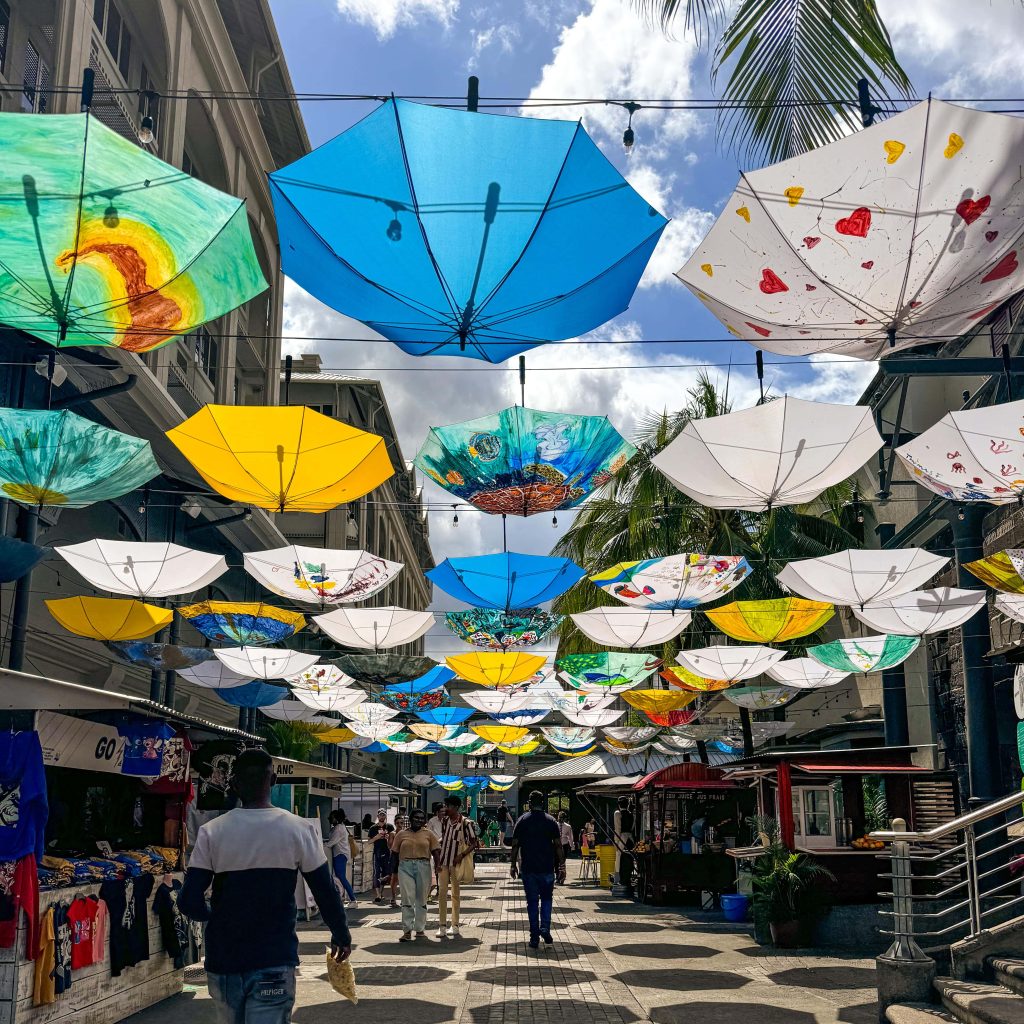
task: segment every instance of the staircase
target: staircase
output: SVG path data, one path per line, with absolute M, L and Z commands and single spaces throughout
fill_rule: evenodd
M 949 977 L 939 977 L 934 980 L 934 991 L 941 1005 L 926 1003 L 903 1003 L 890 1005 L 885 1012 L 889 1024 L 995 1024 L 1024 1024 L 1024 959 L 993 956 L 985 961 L 992 978 L 991 982 L 963 980 Z

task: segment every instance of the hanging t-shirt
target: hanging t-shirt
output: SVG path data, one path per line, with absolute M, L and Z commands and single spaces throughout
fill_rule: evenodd
M 38 908 L 39 902 L 38 871 L 35 856 L 30 854 L 16 862 L 0 862 L 0 948 L 12 948 L 15 943 L 20 914 L 23 909 L 26 916 L 28 933 L 26 946 L 29 959 L 35 959 L 38 945 Z
M 88 898 L 96 903 L 96 913 L 93 925 L 93 963 L 97 964 L 102 963 L 106 955 L 108 932 L 108 908 L 104 901 L 95 896 L 91 896 Z
M 148 719 L 123 723 L 118 725 L 118 734 L 125 739 L 124 755 L 121 772 L 126 775 L 157 777 L 161 774 L 165 744 L 175 736 L 175 728 L 164 722 Z
M 123 969 L 149 959 L 149 937 L 147 903 L 154 886 L 153 876 L 149 874 L 121 881 L 109 880 L 102 884 L 99 896 L 107 904 L 110 942 L 111 974 L 115 977 L 119 976 Z
M 190 759 L 196 748 L 185 732 L 179 730 L 174 736 L 165 741 L 159 777 L 148 784 L 147 792 L 152 794 L 190 796 L 191 786 L 189 775 Z
M 72 972 L 71 957 L 72 949 L 71 926 L 68 917 L 68 908 L 59 904 L 54 907 L 54 916 L 53 923 L 55 934 L 55 960 L 54 975 L 56 996 L 70 989 L 72 982 Z
M 47 797 L 42 753 L 38 733 L 31 731 L 13 733 L 0 731 L 0 861 L 17 861 L 31 852 L 39 860 L 43 857 L 47 814 Z
M 93 931 L 98 905 L 94 900 L 79 897 L 70 904 L 67 914 L 71 930 L 71 968 L 75 970 L 91 965 L 94 961 Z
M 189 948 L 189 940 L 190 924 L 178 908 L 178 897 L 183 884 L 176 880 L 169 884 L 164 883 L 158 886 L 153 902 L 153 912 L 157 915 L 160 925 L 164 951 L 173 958 L 175 968 L 180 970 L 185 964 L 185 958 Z
M 54 910 L 51 906 L 42 915 L 40 919 L 38 943 L 35 948 L 35 960 L 33 994 L 33 1005 L 37 1006 L 55 1003 L 55 945 Z
M 199 747 L 192 759 L 192 766 L 199 777 L 196 800 L 197 810 L 226 810 L 229 782 L 235 759 L 239 753 L 240 747 L 238 743 L 230 741 L 211 741 Z

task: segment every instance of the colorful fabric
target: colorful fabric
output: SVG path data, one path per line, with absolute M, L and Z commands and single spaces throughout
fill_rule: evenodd
M 723 689 L 731 685 L 731 681 L 714 679 L 697 675 L 681 665 L 666 665 L 660 673 L 661 677 L 671 685 L 679 688 L 704 692 L 712 692 Z
M 695 553 L 684 553 L 665 557 L 619 563 L 590 577 L 591 581 L 622 602 L 632 606 L 666 610 L 687 609 L 720 598 L 741 584 L 753 570 L 743 556 L 724 556 Z
M 180 607 L 178 613 L 204 636 L 215 643 L 242 646 L 256 646 L 279 643 L 289 638 L 305 626 L 305 618 L 301 613 L 275 607 L 263 602 L 244 603 L 236 602 L 205 601 Z
M 623 699 L 634 708 L 644 712 L 662 714 L 675 710 L 680 710 L 686 707 L 698 697 L 698 693 L 675 690 L 640 690 L 634 689 L 622 695 Z
M 920 643 L 920 637 L 879 635 L 857 638 L 840 639 L 808 648 L 807 654 L 827 667 L 848 672 L 876 672 L 899 665 L 914 653 Z
M 573 680 L 582 680 L 596 687 L 630 685 L 635 685 L 653 673 L 661 664 L 661 659 L 645 654 L 633 653 L 600 652 L 568 655 L 558 659 L 555 666 Z
M 437 662 L 427 656 L 386 653 L 387 654 L 342 654 L 334 660 L 338 669 L 357 683 L 375 690 L 401 688 L 404 684 L 423 676 L 431 670 L 438 667 Z
M 968 563 L 964 563 L 964 567 L 988 586 L 1003 593 L 1024 595 L 1024 549 L 1007 549 Z
M 0 861 L 17 861 L 32 853 L 38 861 L 43 859 L 45 848 L 45 831 L 48 813 L 47 792 L 42 752 L 38 733 L 34 731 L 10 732 L 0 732 Z
M 461 678 L 479 685 L 499 687 L 520 683 L 534 675 L 545 664 L 546 656 L 512 652 L 476 652 L 446 657 L 446 664 Z
M 805 636 L 815 632 L 831 619 L 835 611 L 831 604 L 791 597 L 758 601 L 739 601 L 705 611 L 708 619 L 722 632 L 736 640 L 761 644 L 779 643 Z
M 339 604 L 366 600 L 387 586 L 403 569 L 402 563 L 387 560 L 363 550 L 341 549 L 326 549 L 296 545 L 243 554 L 244 565 L 247 572 L 274 593 L 299 602 L 316 604 L 323 608 Z
M 515 551 L 462 558 L 449 558 L 425 573 L 428 579 L 457 600 L 476 608 L 509 610 L 534 607 L 556 598 L 584 577 L 585 571 L 567 558 L 522 554 Z
M 537 609 L 520 609 L 507 612 L 501 609 L 474 609 L 445 613 L 445 623 L 448 629 L 459 638 L 474 646 L 492 650 L 504 651 L 517 646 L 535 646 L 556 630 L 564 617 Z

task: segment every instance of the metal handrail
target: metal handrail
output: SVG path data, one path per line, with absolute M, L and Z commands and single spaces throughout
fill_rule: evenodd
M 897 841 L 918 842 L 928 842 L 943 838 L 955 832 L 985 820 L 994 814 L 1009 810 L 1021 804 L 1024 800 L 1024 796 L 1019 792 L 1002 798 L 961 816 L 945 824 L 925 832 L 876 831 L 869 834 L 869 838 L 889 842 Z

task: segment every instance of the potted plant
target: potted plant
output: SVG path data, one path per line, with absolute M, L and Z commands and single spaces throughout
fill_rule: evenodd
M 832 873 L 808 854 L 791 852 L 780 840 L 777 827 L 759 831 L 764 853 L 753 862 L 752 886 L 755 922 L 768 923 L 773 944 L 783 948 L 792 948 L 810 944 L 810 935 L 815 923 L 829 911 L 828 883 L 834 881 Z

